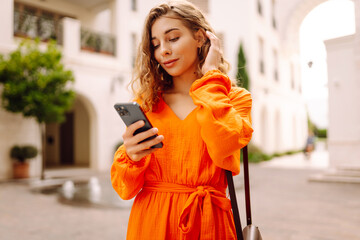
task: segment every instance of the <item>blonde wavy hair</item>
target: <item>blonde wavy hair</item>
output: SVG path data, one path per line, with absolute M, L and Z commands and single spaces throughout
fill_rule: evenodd
M 213 30 L 205 18 L 200 10 L 188 1 L 182 0 L 184 1 L 170 1 L 166 3 L 163 3 L 151 9 L 146 19 L 142 35 L 142 39 L 138 49 L 137 55 L 134 68 L 132 81 L 130 83 L 136 99 L 138 100 L 145 111 L 151 111 L 155 110 L 161 93 L 171 88 L 173 84 L 172 77 L 159 65 L 154 56 L 154 49 L 151 40 L 151 30 L 152 26 L 157 19 L 162 16 L 165 16 L 181 20 L 184 25 L 195 34 L 199 30 L 209 31 L 215 34 Z M 199 77 L 202 77 L 201 69 L 209 50 L 210 42 L 208 38 L 201 48 L 198 49 L 198 53 L 199 63 L 197 72 Z M 222 72 L 226 74 L 229 68 L 228 62 L 221 56 L 221 62 L 218 69 Z

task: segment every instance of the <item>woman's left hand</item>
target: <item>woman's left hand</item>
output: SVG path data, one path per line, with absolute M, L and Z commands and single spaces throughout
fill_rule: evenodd
M 221 45 L 220 41 L 212 32 L 206 31 L 206 35 L 209 39 L 211 44 L 206 58 L 204 63 L 202 67 L 202 73 L 204 74 L 209 71 L 212 70 L 218 69 L 219 66 L 221 62 L 221 58 L 222 54 L 221 49 Z

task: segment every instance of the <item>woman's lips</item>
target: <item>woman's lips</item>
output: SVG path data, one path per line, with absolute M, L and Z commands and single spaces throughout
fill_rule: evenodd
M 174 59 L 164 62 L 163 63 L 166 68 L 169 68 L 175 65 L 175 64 L 178 59 Z

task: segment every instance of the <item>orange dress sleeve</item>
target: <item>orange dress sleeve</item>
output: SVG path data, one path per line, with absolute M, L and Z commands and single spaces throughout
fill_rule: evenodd
M 202 78 L 195 81 L 192 85 L 190 90 L 190 94 L 195 104 L 199 106 L 197 114 L 197 120 L 201 127 L 201 136 L 207 147 L 208 153 L 216 166 L 229 170 L 236 174 L 240 173 L 240 155 L 239 150 L 249 143 L 253 130 L 251 124 L 251 107 L 252 101 L 250 93 L 244 89 L 238 88 L 232 88 L 230 79 L 218 70 L 213 70 L 206 73 Z
M 131 160 L 126 153 L 124 145 L 119 147 L 114 156 L 114 160 L 111 169 L 111 178 L 112 186 L 122 199 L 127 200 L 133 198 L 140 190 L 143 186 L 144 182 L 144 174 L 150 162 L 151 154 L 146 156 L 138 162 Z

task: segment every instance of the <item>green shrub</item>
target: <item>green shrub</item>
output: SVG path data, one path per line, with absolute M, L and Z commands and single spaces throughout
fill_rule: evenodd
M 327 129 L 317 129 L 316 134 L 317 137 L 322 138 L 327 138 Z
M 282 153 L 279 153 L 279 152 L 269 155 L 262 152 L 261 149 L 256 146 L 252 144 L 249 144 L 248 147 L 248 152 L 249 162 L 256 163 L 258 163 L 264 161 L 268 161 L 275 157 L 280 157 L 288 155 L 291 155 L 302 152 L 302 149 L 298 150 L 287 151 Z
M 267 161 L 271 159 L 273 157 L 271 156 L 266 154 L 261 151 L 260 148 L 259 148 L 252 144 L 249 144 L 248 147 L 248 154 L 249 162 L 256 163 L 264 161 Z
M 19 147 L 21 146 L 15 146 L 11 148 L 10 153 L 11 158 L 13 158 L 19 161 L 20 162 L 24 162 L 28 159 L 30 159 L 36 157 L 38 153 L 38 149 L 33 146 L 27 145 L 29 146 L 25 146 Z

